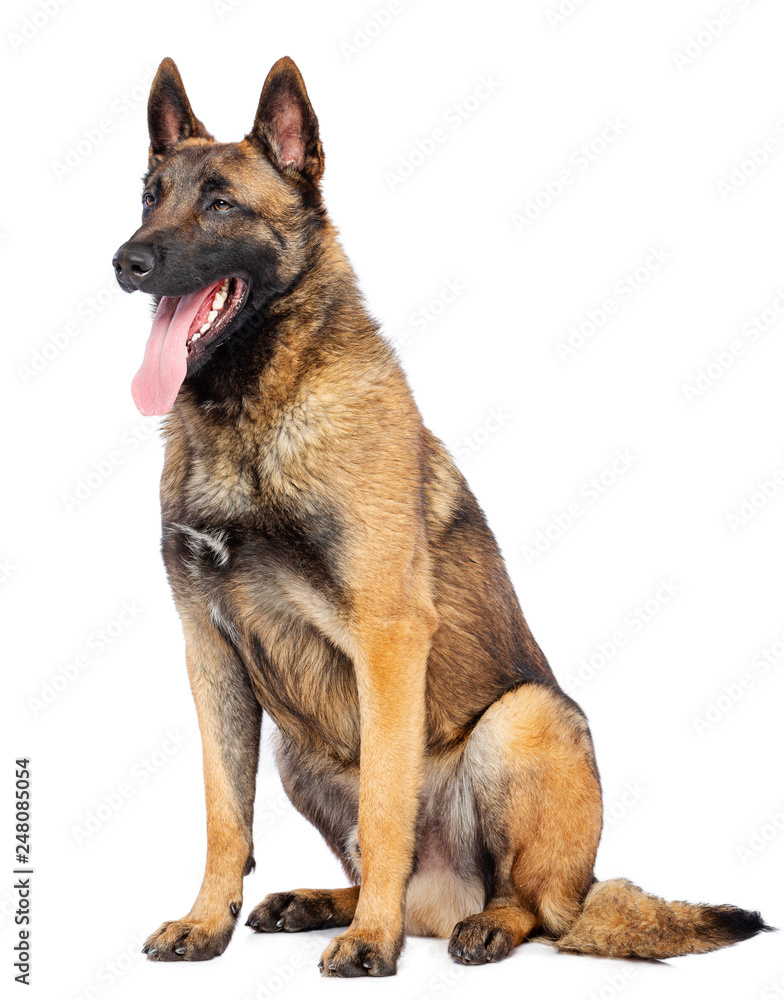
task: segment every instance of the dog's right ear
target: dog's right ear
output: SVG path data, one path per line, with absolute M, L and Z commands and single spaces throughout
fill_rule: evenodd
M 166 155 L 179 143 L 188 138 L 197 137 L 209 139 L 213 138 L 193 112 L 179 72 L 173 60 L 167 57 L 161 62 L 152 85 L 148 102 L 148 125 L 150 140 L 150 162 Z

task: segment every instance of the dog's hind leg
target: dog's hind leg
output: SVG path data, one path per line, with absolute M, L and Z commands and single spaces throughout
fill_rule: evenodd
M 167 922 L 148 938 L 143 949 L 149 958 L 159 961 L 201 961 L 222 954 L 229 941 L 242 905 L 242 877 L 253 869 L 252 821 L 262 713 L 245 670 L 229 643 L 222 637 L 204 612 L 179 605 L 186 641 L 186 656 L 190 682 L 197 710 L 202 741 L 208 837 L 206 868 L 201 888 L 192 909 L 183 919 Z
M 279 731 L 276 735 L 276 757 L 285 791 L 295 808 L 317 828 L 342 865 L 350 881 L 358 883 L 360 870 L 357 849 L 357 828 L 359 781 L 358 767 L 344 764 L 333 757 L 296 744 Z M 339 889 L 299 889 L 269 894 L 252 910 L 246 923 L 256 932 L 302 931 L 351 925 L 359 899 L 359 885 L 355 884 Z
M 474 789 L 478 820 L 487 854 L 492 891 L 483 911 L 461 920 L 454 929 L 449 945 L 450 954 L 465 965 L 500 960 L 537 928 L 556 935 L 563 934 L 580 913 L 584 896 L 593 881 L 593 866 L 601 830 L 602 815 L 601 794 L 590 735 L 584 718 L 577 707 L 556 688 L 531 682 L 508 692 L 486 710 L 466 743 L 462 765 Z
M 482 912 L 465 918 L 456 925 L 449 943 L 449 954 L 463 964 L 474 965 L 497 961 L 507 956 L 513 948 L 524 941 L 539 924 L 538 918 L 528 908 L 521 906 L 516 896 L 498 896 L 491 901 Z

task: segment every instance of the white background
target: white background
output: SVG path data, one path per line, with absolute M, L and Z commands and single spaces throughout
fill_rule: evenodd
M 145 935 L 188 910 L 200 882 L 205 845 L 199 738 L 184 667 L 183 642 L 159 555 L 157 483 L 163 458 L 155 422 L 140 418 L 129 395 L 150 326 L 149 302 L 116 293 L 110 257 L 138 225 L 147 140 L 144 105 L 151 73 L 165 54 L 176 58 L 197 115 L 223 140 L 239 139 L 248 129 L 270 64 L 287 52 L 300 64 L 319 118 L 327 157 L 325 196 L 372 308 L 399 351 L 426 422 L 455 452 L 497 535 L 529 621 L 561 681 L 585 707 L 595 736 L 609 822 L 596 867 L 600 878 L 624 875 L 666 898 L 735 902 L 781 925 L 784 845 L 781 764 L 781 704 L 784 682 L 782 476 L 782 323 L 784 260 L 782 7 L 774 0 L 722 5 L 720 0 L 586 0 L 554 24 L 555 1 L 274 3 L 48 1 L 54 17 L 27 0 L 5 5 L 2 16 L 3 178 L 0 255 L 5 277 L 3 354 L 4 527 L 0 544 L 5 647 L 0 802 L 0 985 L 5 995 L 53 998 L 340 996 L 469 997 L 491 988 L 504 996 L 762 998 L 784 995 L 784 965 L 779 936 L 769 934 L 720 953 L 657 965 L 561 956 L 541 944 L 527 944 L 498 966 L 466 970 L 449 962 L 444 941 L 409 940 L 396 979 L 348 984 L 321 980 L 314 966 L 331 933 L 255 936 L 241 925 L 224 957 L 201 965 L 151 965 L 138 952 Z M 268 891 L 344 884 L 341 872 L 317 834 L 285 803 L 267 751 L 260 770 L 256 825 L 258 870 L 245 881 L 245 915 Z M 30 755 L 33 780 L 33 987 L 12 983 L 13 758 Z M 609 296 L 619 306 L 566 361 L 556 349 Z M 531 225 L 514 225 L 517 214 L 566 168 L 572 180 Z M 716 186 L 771 136 L 776 146 L 732 194 Z M 582 514 L 533 559 L 524 552 L 547 527 L 575 502 Z M 644 263 L 651 247 L 668 258 L 632 296 L 613 288 Z M 635 458 L 597 500 L 584 483 L 608 469 L 618 448 Z M 744 354 L 703 376 L 706 389 L 690 401 L 683 390 L 734 340 Z M 728 523 L 760 482 L 774 481 L 746 522 Z M 742 331 L 766 310 L 769 322 L 755 343 Z M 439 127 L 444 137 L 425 159 L 415 151 Z M 465 287 L 455 302 L 438 302 L 449 279 Z M 605 150 L 599 137 L 608 118 L 622 127 Z M 401 182 L 389 177 L 413 156 L 420 164 Z M 576 149 L 593 141 L 593 161 L 585 170 Z M 488 77 L 492 94 L 465 102 Z M 424 306 L 438 318 L 426 324 L 411 317 Z

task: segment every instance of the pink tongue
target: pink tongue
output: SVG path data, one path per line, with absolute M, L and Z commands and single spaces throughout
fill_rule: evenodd
M 164 296 L 159 303 L 145 350 L 143 362 L 132 383 L 132 393 L 135 404 L 143 415 L 162 415 L 171 410 L 187 371 L 187 358 L 186 341 L 192 324 L 207 296 L 211 296 L 221 283 L 217 282 L 213 289 L 204 288 L 183 297 Z

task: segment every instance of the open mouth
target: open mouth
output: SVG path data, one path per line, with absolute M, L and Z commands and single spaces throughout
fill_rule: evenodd
M 203 356 L 208 346 L 216 341 L 222 332 L 242 308 L 247 290 L 247 282 L 239 277 L 226 278 L 207 289 L 204 299 L 190 325 L 185 345 L 188 362 L 188 366 Z
M 246 303 L 249 286 L 248 278 L 231 276 L 216 281 L 195 292 L 181 296 L 161 296 L 145 351 L 144 360 L 132 383 L 132 394 L 138 409 L 145 415 L 163 415 L 171 409 L 188 371 L 198 365 L 208 351 L 224 340 L 227 329 Z

